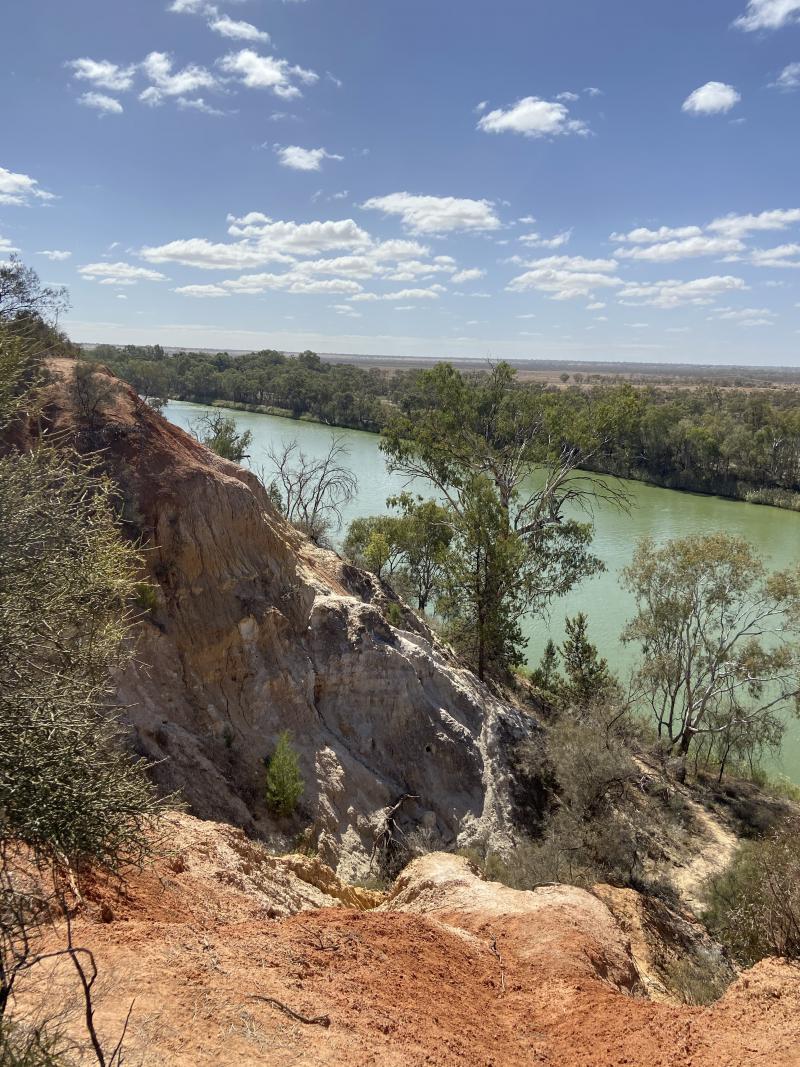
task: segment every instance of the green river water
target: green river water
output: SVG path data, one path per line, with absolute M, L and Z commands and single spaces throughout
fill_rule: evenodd
M 527 627 L 529 664 L 536 665 L 549 635 L 558 642 L 563 638 L 563 617 L 583 611 L 588 615 L 591 637 L 614 670 L 625 676 L 635 657 L 635 649 L 622 646 L 617 638 L 632 612 L 631 600 L 618 584 L 619 573 L 629 562 L 636 542 L 647 534 L 659 544 L 673 538 L 722 530 L 747 539 L 756 547 L 767 566 L 777 570 L 797 561 L 800 554 L 800 514 L 734 501 L 673 491 L 630 481 L 624 483 L 632 501 L 629 514 L 601 504 L 596 510 L 593 550 L 605 563 L 606 571 L 581 583 L 571 594 L 555 603 L 549 620 L 532 620 Z M 401 477 L 388 473 L 375 435 L 351 430 L 336 430 L 347 440 L 350 467 L 358 479 L 358 494 L 345 513 L 345 525 L 355 517 L 385 512 L 387 498 L 407 485 Z M 239 428 L 253 431 L 250 465 L 256 469 L 269 467 L 266 450 L 270 444 L 296 439 L 307 454 L 314 455 L 328 450 L 331 429 L 320 425 L 261 414 L 232 411 Z M 769 768 L 800 783 L 800 720 L 790 720 L 779 760 Z M 209 408 L 184 402 L 170 402 L 164 413 L 175 424 L 186 429 Z

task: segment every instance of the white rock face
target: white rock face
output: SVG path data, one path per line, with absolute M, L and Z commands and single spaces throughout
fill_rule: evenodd
M 154 772 L 164 790 L 179 790 L 196 816 L 233 822 L 262 837 L 294 835 L 310 823 L 324 859 L 346 877 L 364 876 L 395 825 L 404 833 L 420 826 L 444 845 L 490 840 L 495 848 L 506 849 L 517 834 L 508 765 L 514 743 L 535 736 L 535 724 L 517 709 L 496 699 L 408 612 L 408 631 L 390 627 L 377 605 L 384 597 L 375 580 L 310 545 L 274 512 L 262 488 L 248 472 L 222 460 L 144 406 L 123 386 L 103 428 L 80 442 L 88 448 L 104 447 L 106 463 L 125 496 L 126 514 L 148 545 L 147 560 L 160 603 L 139 628 L 139 662 L 119 680 L 119 698 L 128 708 L 140 750 L 159 762 Z M 290 731 L 306 784 L 300 819 L 281 825 L 270 818 L 263 803 L 265 764 L 282 730 Z

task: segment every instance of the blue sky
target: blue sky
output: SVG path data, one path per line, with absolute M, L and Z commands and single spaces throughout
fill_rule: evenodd
M 73 301 L 65 327 L 78 340 L 409 355 L 631 360 L 799 365 L 800 346 L 800 0 L 404 0 L 137 0 L 28 0 L 5 11 L 0 56 L 4 116 L 0 152 L 0 258 L 15 249 L 50 282 L 67 284 Z

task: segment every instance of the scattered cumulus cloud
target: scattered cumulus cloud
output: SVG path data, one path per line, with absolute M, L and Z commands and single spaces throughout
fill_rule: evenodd
M 324 148 L 307 149 L 295 145 L 290 146 L 274 146 L 282 166 L 301 171 L 319 171 L 324 160 L 342 161 L 344 157 L 336 154 L 330 153 Z
M 179 109 L 184 110 L 196 111 L 205 114 L 217 116 L 223 116 L 225 113 L 221 110 L 207 103 L 202 97 L 196 98 L 191 98 L 179 97 L 177 100 L 177 105 Z
M 143 71 L 152 84 L 140 94 L 139 99 L 148 105 L 157 106 L 163 102 L 164 97 L 183 97 L 202 89 L 214 89 L 218 87 L 218 78 L 205 68 L 191 63 L 181 70 L 173 71 L 173 57 L 167 53 L 154 51 L 147 56 L 142 64 Z
M 676 240 L 672 240 L 617 249 L 615 254 L 621 258 L 653 262 L 672 262 L 683 259 L 707 256 L 725 256 L 737 253 L 743 249 L 743 243 L 739 239 L 719 236 L 699 235 Z
M 520 236 L 519 241 L 531 247 L 539 247 L 549 249 L 556 249 L 568 244 L 572 236 L 572 228 L 549 238 L 543 238 L 540 234 L 535 232 Z
M 451 281 L 456 284 L 461 284 L 478 280 L 486 275 L 486 270 L 476 268 L 472 268 L 459 271 L 452 275 Z
M 235 20 L 226 15 L 217 15 L 209 20 L 209 28 L 225 38 L 232 39 L 267 43 L 270 39 L 270 35 L 248 22 Z
M 642 304 L 663 309 L 671 309 L 687 305 L 709 305 L 721 294 L 748 288 L 743 279 L 732 276 L 710 276 L 689 281 L 671 280 L 655 282 L 638 282 L 626 283 L 619 293 L 619 299 L 622 304 Z
M 741 100 L 741 95 L 733 86 L 717 81 L 710 81 L 692 92 L 683 103 L 682 110 L 688 113 L 700 115 L 709 115 L 727 113 Z
M 296 82 L 306 85 L 314 84 L 320 78 L 315 72 L 291 65 L 288 61 L 270 56 L 263 56 L 250 49 L 244 49 L 238 52 L 229 54 L 219 60 L 218 65 L 223 72 L 239 78 L 246 87 L 257 89 L 267 89 L 283 99 L 299 97 L 302 93 Z
M 490 201 L 450 197 L 418 196 L 403 192 L 368 199 L 362 206 L 365 210 L 378 210 L 387 215 L 398 215 L 406 229 L 415 234 L 438 234 L 457 231 L 489 231 L 499 229 L 501 224 Z
M 16 173 L 0 166 L 0 204 L 11 206 L 28 206 L 37 201 L 47 202 L 56 199 L 55 195 L 40 188 L 38 180 L 23 173 Z
M 743 215 L 731 214 L 716 219 L 709 224 L 708 229 L 726 236 L 744 238 L 753 233 L 758 232 L 782 230 L 789 226 L 800 222 L 800 208 L 764 211 L 757 215 L 751 214 Z
M 507 109 L 496 109 L 483 114 L 478 123 L 478 129 L 488 133 L 498 133 L 511 132 L 534 138 L 551 137 L 570 134 L 587 135 L 589 131 L 585 123 L 579 120 L 571 119 L 568 107 L 561 100 L 549 101 L 536 97 L 530 96 L 521 99 Z
M 528 270 L 511 280 L 506 288 L 511 292 L 534 290 L 545 293 L 555 300 L 564 300 L 590 297 L 596 289 L 615 288 L 625 283 L 613 274 L 618 265 L 615 259 L 590 259 L 579 256 L 552 256 L 526 263 Z
M 84 265 L 78 268 L 78 273 L 85 278 L 100 282 L 100 284 L 135 284 L 139 281 L 161 281 L 166 280 L 166 276 L 160 272 L 122 262 L 109 263 L 99 262 Z
M 73 77 L 77 80 L 89 81 L 97 88 L 120 92 L 129 90 L 133 87 L 136 68 L 134 65 L 122 67 L 107 60 L 94 60 L 87 57 L 77 59 L 66 64 L 73 71 Z
M 800 0 L 748 0 L 746 11 L 734 21 L 734 26 L 749 32 L 771 29 L 779 29 L 788 24 L 800 21 Z
M 80 105 L 99 111 L 101 115 L 112 114 L 122 114 L 124 109 L 118 100 L 108 95 L 92 91 L 90 91 L 81 95 L 78 99 Z
M 43 250 L 36 253 L 38 255 L 44 256 L 52 262 L 59 262 L 64 261 L 70 258 L 72 254 L 70 251 L 60 250 Z
M 751 254 L 750 262 L 756 267 L 779 268 L 800 268 L 800 244 L 790 243 L 768 249 L 755 249 Z
M 791 91 L 800 88 L 800 62 L 796 62 L 787 65 L 771 86 L 786 91 Z

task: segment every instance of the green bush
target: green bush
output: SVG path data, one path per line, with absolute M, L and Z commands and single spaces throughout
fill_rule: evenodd
M 800 960 L 800 821 L 792 818 L 767 838 L 742 845 L 732 864 L 725 872 L 710 883 L 707 910 L 704 919 L 711 934 L 726 947 L 737 961 L 750 966 L 766 956 L 779 956 Z
M 267 765 L 266 784 L 266 802 L 270 811 L 279 816 L 286 816 L 293 813 L 302 795 L 305 784 L 300 772 L 298 757 L 291 743 L 288 731 L 284 731 L 279 737 L 275 750 Z

